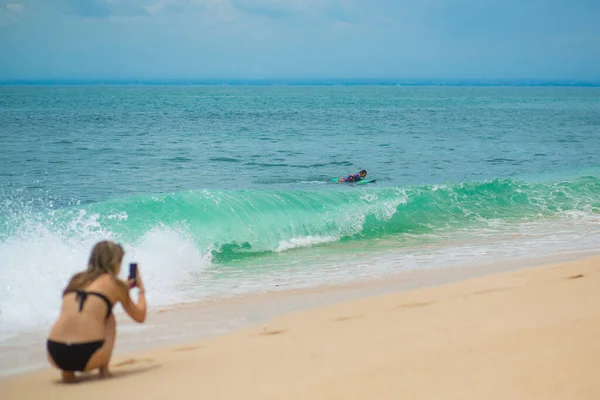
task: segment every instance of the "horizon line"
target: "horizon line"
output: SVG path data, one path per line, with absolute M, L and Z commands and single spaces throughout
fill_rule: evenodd
M 600 86 L 600 79 L 551 79 L 529 78 L 84 78 L 44 78 L 40 79 L 0 79 L 0 86 L 60 86 L 81 85 L 100 86 L 105 85 L 109 86 L 162 85 L 183 86 L 188 85 L 217 86 L 221 85 L 242 86 L 272 86 L 276 85 L 303 86 L 331 86 L 335 85 L 346 86 L 355 86 L 359 85 L 372 86 Z

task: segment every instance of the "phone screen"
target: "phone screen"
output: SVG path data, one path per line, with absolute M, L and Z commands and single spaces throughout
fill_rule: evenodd
M 133 279 L 135 281 L 137 277 L 137 263 L 130 263 L 129 268 L 129 279 Z

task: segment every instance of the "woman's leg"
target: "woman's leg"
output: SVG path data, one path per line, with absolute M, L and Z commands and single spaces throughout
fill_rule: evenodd
M 77 379 L 74 372 L 70 371 L 62 371 L 62 377 L 63 383 L 76 383 L 77 381 Z
M 112 313 L 108 319 L 107 318 L 106 325 L 105 338 L 104 345 L 92 355 L 86 366 L 85 370 L 88 371 L 98 368 L 102 377 L 109 377 L 108 367 L 113 350 L 116 338 L 116 321 L 114 316 Z

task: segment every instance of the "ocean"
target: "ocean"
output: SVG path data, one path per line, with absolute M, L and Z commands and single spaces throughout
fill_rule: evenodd
M 506 86 L 187 85 L 49 85 L 45 86 L 0 86 L 0 344 L 35 329 L 47 329 L 59 312 L 61 292 L 71 275 L 85 268 L 93 243 L 107 238 L 120 242 L 125 248 L 123 278 L 129 261 L 137 261 L 146 286 L 150 305 L 156 307 L 254 293 L 349 282 L 411 271 L 545 256 L 599 252 L 600 236 L 600 87 Z M 362 185 L 332 183 L 331 179 L 364 169 L 375 183 Z

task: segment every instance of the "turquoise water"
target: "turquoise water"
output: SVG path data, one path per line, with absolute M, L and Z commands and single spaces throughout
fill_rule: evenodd
M 165 304 L 233 294 L 322 284 L 415 269 L 575 251 L 594 251 L 600 243 L 600 88 L 585 87 L 199 86 L 0 86 L 0 331 L 18 331 L 54 317 L 58 309 L 58 294 L 71 274 L 83 268 L 94 242 L 107 237 L 125 244 L 126 261 L 138 260 L 153 304 Z M 332 183 L 330 179 L 366 168 L 376 183 L 361 186 Z

